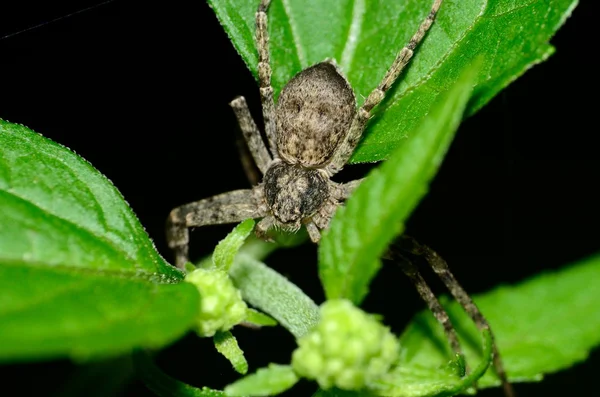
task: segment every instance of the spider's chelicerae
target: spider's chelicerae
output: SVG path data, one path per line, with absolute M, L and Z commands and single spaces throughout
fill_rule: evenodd
M 333 61 L 327 60 L 305 69 L 293 77 L 283 88 L 276 106 L 274 102 L 268 49 L 267 12 L 271 0 L 261 0 L 256 15 L 256 41 L 259 57 L 258 70 L 263 116 L 268 143 L 267 147 L 243 97 L 237 97 L 230 104 L 234 111 L 253 159 L 263 176 L 263 181 L 251 189 L 232 191 L 172 209 L 167 222 L 167 239 L 170 248 L 174 250 L 177 267 L 183 268 L 188 260 L 189 228 L 216 224 L 235 223 L 250 218 L 262 218 L 254 230 L 259 237 L 266 238 L 267 230 L 273 227 L 295 232 L 304 224 L 312 241 L 316 243 L 320 240 L 320 230 L 326 229 L 337 207 L 355 190 L 362 180 L 345 183 L 335 183 L 329 179 L 342 169 L 352 154 L 371 115 L 372 109 L 380 103 L 411 58 L 416 48 L 432 25 L 443 0 L 435 0 L 428 15 L 405 47 L 401 49 L 379 85 L 373 90 L 358 110 L 352 87 Z M 404 272 L 409 276 L 437 319 L 441 323 L 454 351 L 460 353 L 458 338 L 447 314 L 407 256 L 414 255 L 423 256 L 440 276 L 453 295 L 462 305 L 480 329 L 489 329 L 489 325 L 470 298 L 449 271 L 445 262 L 434 251 L 405 237 L 408 247 L 395 244 L 385 257 L 400 263 Z M 497 349 L 494 344 L 494 366 L 502 382 L 507 396 L 514 395 L 507 380 Z

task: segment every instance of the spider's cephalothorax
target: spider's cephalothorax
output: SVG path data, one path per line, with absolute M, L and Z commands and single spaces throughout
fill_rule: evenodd
M 329 197 L 328 178 L 319 170 L 305 168 L 301 166 L 288 164 L 284 162 L 274 162 L 265 174 L 263 185 L 265 200 L 271 212 L 277 221 L 283 225 L 291 227 L 287 229 L 298 230 L 301 221 L 315 214 L 323 205 Z
M 332 60 L 327 60 L 301 71 L 288 82 L 282 90 L 276 107 L 274 102 L 268 44 L 267 10 L 272 0 L 260 0 L 256 16 L 256 42 L 258 53 L 258 76 L 268 149 L 243 97 L 236 98 L 230 104 L 233 109 L 254 162 L 264 177 L 254 188 L 234 191 L 180 206 L 171 211 L 167 224 L 167 241 L 175 253 L 177 267 L 183 268 L 188 259 L 189 228 L 213 224 L 234 223 L 249 218 L 262 218 L 256 226 L 256 234 L 266 239 L 266 233 L 272 226 L 295 231 L 304 224 L 312 241 L 319 242 L 321 230 L 327 228 L 338 205 L 344 201 L 362 180 L 345 183 L 336 183 L 330 180 L 347 162 L 358 142 L 375 106 L 380 103 L 411 58 L 415 49 L 431 26 L 443 0 L 434 0 L 430 11 L 406 46 L 401 49 L 380 83 L 365 100 L 362 106 L 357 108 L 353 89 Z

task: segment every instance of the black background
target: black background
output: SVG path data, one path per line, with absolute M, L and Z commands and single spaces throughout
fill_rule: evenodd
M 256 115 L 261 114 L 256 84 L 207 5 L 202 1 L 149 2 L 117 0 L 109 4 L 0 40 L 0 118 L 25 125 L 76 151 L 109 178 L 119 188 L 164 256 L 170 258 L 163 235 L 164 221 L 171 207 L 226 191 L 248 187 L 234 144 L 235 120 L 227 104 L 236 95 L 245 95 Z M 468 292 L 482 292 L 500 284 L 511 284 L 545 270 L 553 269 L 600 251 L 598 172 L 597 80 L 594 56 L 594 10 L 590 1 L 582 3 L 552 41 L 558 51 L 546 62 L 531 69 L 474 116 L 464 122 L 429 193 L 410 220 L 407 232 L 441 252 Z M 158 360 L 164 370 L 192 384 L 221 387 L 235 378 L 227 363 L 206 343 L 190 334 L 161 353 Z M 399 333 L 412 315 L 423 306 L 409 282 L 394 267 L 386 267 L 374 282 L 365 309 L 385 314 L 387 322 Z M 0 13 L 0 38 L 98 3 L 90 0 L 46 2 L 4 1 Z M 2 379 L 30 379 L 20 385 L 22 392 L 57 393 L 75 369 L 68 362 L 58 362 L 0 367 Z M 293 338 L 279 330 L 235 330 L 250 359 L 252 370 L 271 361 L 286 363 L 294 346 Z M 580 395 L 593 386 L 593 367 L 600 365 L 599 353 L 594 353 L 590 361 L 552 376 L 540 384 L 516 385 L 520 395 Z M 311 245 L 278 253 L 270 262 L 319 302 L 324 298 L 316 276 L 316 250 Z M 232 226 L 204 228 L 193 233 L 193 256 L 206 255 Z M 365 166 L 350 166 L 344 177 L 359 176 L 370 168 Z M 129 395 L 148 393 L 135 381 L 124 390 Z M 290 394 L 308 395 L 314 386 L 304 382 Z M 499 396 L 498 390 L 482 391 L 481 396 Z M 432 279 L 435 291 L 443 292 L 441 286 Z

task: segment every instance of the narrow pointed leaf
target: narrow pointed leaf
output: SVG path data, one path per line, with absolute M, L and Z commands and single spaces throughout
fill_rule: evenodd
M 246 374 L 248 370 L 248 364 L 241 349 L 240 349 L 236 339 L 228 330 L 224 332 L 217 332 L 213 338 L 217 351 L 229 360 L 236 371 L 241 374 Z
M 253 230 L 255 223 L 254 219 L 247 219 L 235 227 L 223 240 L 219 242 L 214 251 L 212 257 L 213 263 L 216 268 L 227 271 L 231 266 L 237 253 Z
M 445 0 L 429 33 L 417 50 L 412 63 L 389 94 L 389 98 L 378 108 L 352 161 L 364 162 L 384 159 L 402 144 L 427 113 L 439 95 L 449 88 L 463 69 L 480 56 L 484 65 L 477 75 L 474 97 L 467 110 L 468 114 L 474 113 L 506 86 L 534 65 L 547 59 L 555 50 L 548 42 L 575 8 L 578 0 L 552 0 L 521 2 L 510 0 Z M 320 1 L 316 0 L 273 0 L 268 13 L 273 84 L 276 94 L 291 77 L 304 68 L 328 58 L 336 60 L 354 88 L 359 105 L 378 84 L 399 51 L 406 44 L 430 10 L 433 0 L 375 1 L 355 0 Z M 256 77 L 258 61 L 254 38 L 255 26 L 254 17 L 259 1 L 235 0 L 208 0 L 220 22 L 251 71 Z
M 249 308 L 247 310 L 247 316 L 245 321 L 258 326 L 274 326 L 278 325 L 277 321 L 268 315 L 253 309 Z
M 345 298 L 359 304 L 368 292 L 368 285 L 380 266 L 379 259 L 393 238 L 402 231 L 404 223 L 421 198 L 426 194 L 429 183 L 439 166 L 459 124 L 477 72 L 477 64 L 465 72 L 450 90 L 444 94 L 428 116 L 411 136 L 407 143 L 395 151 L 389 160 L 373 171 L 369 175 L 343 207 L 337 210 L 329 229 L 323 236 L 319 249 L 319 273 L 328 299 Z

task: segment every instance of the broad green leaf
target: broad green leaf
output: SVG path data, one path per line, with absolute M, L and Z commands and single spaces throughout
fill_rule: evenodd
M 191 327 L 198 310 L 199 298 L 195 288 L 189 283 L 171 284 L 160 284 L 130 272 L 103 272 L 64 266 L 33 265 L 17 261 L 9 262 L 4 260 L 0 264 L 0 347 L 0 361 L 31 360 L 67 356 L 79 360 L 117 355 L 138 346 L 154 347 L 158 348 L 175 340 Z
M 0 262 L 0 360 L 38 359 L 59 356 L 69 356 L 80 359 L 98 355 L 115 355 L 138 346 L 159 347 L 182 335 L 191 325 L 198 309 L 199 297 L 193 286 L 185 284 L 171 285 L 183 279 L 182 273 L 165 262 L 155 249 L 147 234 L 116 188 L 87 162 L 67 149 L 22 126 L 0 121 Z
M 327 232 L 323 236 L 319 249 L 319 274 L 328 299 L 346 298 L 357 304 L 361 302 L 368 291 L 368 285 L 380 267 L 379 259 L 393 238 L 402 231 L 404 222 L 428 189 L 428 185 L 438 168 L 460 122 L 477 70 L 476 65 L 465 72 L 450 90 L 442 96 L 427 117 L 408 141 L 394 152 L 388 161 L 372 171 L 347 202 L 345 206 L 338 209 Z
M 445 0 L 431 30 L 418 49 L 409 67 L 389 94 L 387 99 L 375 112 L 375 116 L 368 126 L 365 137 L 352 158 L 353 163 L 385 159 L 398 146 L 403 144 L 430 109 L 437 97 L 451 86 L 463 69 L 473 62 L 476 57 L 482 57 L 484 66 L 477 75 L 474 97 L 467 110 L 468 114 L 475 112 L 506 86 L 534 65 L 547 59 L 555 50 L 547 43 L 575 8 L 578 0 L 546 0 L 522 2 L 511 0 Z M 335 59 L 354 88 L 359 105 L 378 84 L 398 52 L 408 41 L 430 10 L 433 0 L 340 0 L 327 2 L 316 0 L 273 0 L 269 12 L 270 50 L 274 89 L 277 94 L 288 80 L 300 70 L 329 58 Z M 254 41 L 255 22 L 254 17 L 259 0 L 208 0 L 231 40 L 253 74 L 257 76 L 258 57 Z
M 245 321 L 252 324 L 260 326 L 274 326 L 278 325 L 277 321 L 271 317 L 254 309 L 248 308 L 247 311 L 247 316 Z
M 152 391 L 157 395 L 161 397 L 222 397 L 226 395 L 223 392 L 205 387 L 201 389 L 188 385 L 173 378 L 166 374 L 155 365 L 150 356 L 146 351 L 136 351 L 133 355 L 133 359 L 136 372 L 146 387 Z
M 236 259 L 229 273 L 236 287 L 241 291 L 244 300 L 276 319 L 280 324 L 298 338 L 305 334 L 319 321 L 319 311 L 317 305 L 303 291 L 280 274 L 259 261 L 247 255 L 239 254 Z
M 283 365 L 271 364 L 268 367 L 259 369 L 256 373 L 247 376 L 227 386 L 224 391 L 227 396 L 269 396 L 278 394 L 292 387 L 299 379 L 291 367 Z
M 217 332 L 213 338 L 217 351 L 227 358 L 231 363 L 234 369 L 241 374 L 246 374 L 248 370 L 248 364 L 241 349 L 240 349 L 236 339 L 228 330 L 224 332 Z
M 147 234 L 117 189 L 86 161 L 66 148 L 22 126 L 0 120 L 0 217 L 3 221 L 0 227 L 0 261 L 19 262 L 25 265 L 39 264 L 119 273 L 125 271 L 167 282 L 176 282 L 183 278 L 182 273 L 165 262 L 155 249 Z
M 600 301 L 600 256 L 595 256 L 558 271 L 540 275 L 514 286 L 503 286 L 473 298 L 491 326 L 509 378 L 514 382 L 542 380 L 543 375 L 567 368 L 586 359 L 592 349 L 600 345 L 600 311 L 597 306 Z M 400 339 L 402 347 L 400 368 L 434 368 L 447 359 L 443 346 L 447 345 L 443 331 L 429 312 L 425 311 L 415 317 Z M 476 344 L 478 332 L 473 323 L 455 302 L 446 306 L 453 323 L 457 329 L 469 364 L 478 361 L 478 355 L 473 348 Z M 478 382 L 479 387 L 498 386 L 500 380 L 489 370 Z
M 213 263 L 216 268 L 225 270 L 226 271 L 230 268 L 236 255 L 246 240 L 253 230 L 255 223 L 254 219 L 247 219 L 235 227 L 233 231 L 226 236 L 226 238 L 219 242 L 214 251 L 212 257 Z

